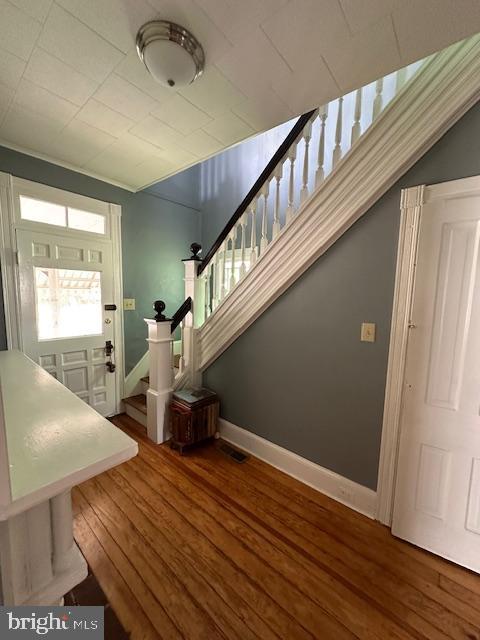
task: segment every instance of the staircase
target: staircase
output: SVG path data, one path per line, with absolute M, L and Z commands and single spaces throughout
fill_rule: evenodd
M 148 375 L 141 378 L 141 383 L 142 393 L 128 397 L 124 399 L 125 411 L 128 415 L 142 426 L 147 427 L 147 394 L 150 383 L 150 379 Z M 178 374 L 180 362 L 180 354 L 174 354 L 173 358 L 174 370 L 174 376 Z
M 413 65 L 407 67 L 301 116 L 202 261 L 198 257 L 198 246 L 192 245 L 192 257 L 185 262 L 185 291 L 192 304 L 186 312 L 185 302 L 173 318 L 181 328 L 182 346 L 175 379 L 172 374 L 173 360 L 161 346 L 171 333 L 163 316 L 155 328 L 149 320 L 151 382 L 147 394 L 151 398 L 167 398 L 174 387 L 201 384 L 201 374 L 242 332 L 395 183 L 480 97 L 480 36 L 475 36 Z M 147 427 L 151 438 L 161 442 L 167 432 L 160 423 L 166 414 L 156 408 L 156 418 L 152 416 L 149 405 Z M 131 411 L 141 411 L 135 406 L 130 402 Z
M 147 389 L 145 389 L 145 392 L 134 396 L 129 397 L 124 399 L 125 409 L 127 415 L 146 428 L 147 426 L 147 404 L 146 393 Z

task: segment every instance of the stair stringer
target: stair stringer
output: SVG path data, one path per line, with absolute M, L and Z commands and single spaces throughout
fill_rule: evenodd
M 197 331 L 197 348 L 199 368 L 204 371 L 237 338 L 332 245 L 452 126 L 480 99 L 480 36 L 474 36 L 431 57 L 396 97 L 339 163 L 335 169 L 301 207 L 293 218 L 238 285 L 231 291 Z

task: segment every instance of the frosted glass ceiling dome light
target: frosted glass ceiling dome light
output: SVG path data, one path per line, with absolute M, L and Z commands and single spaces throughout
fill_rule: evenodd
M 170 87 L 181 87 L 190 84 L 203 73 L 205 61 L 204 51 L 197 39 L 185 28 L 175 23 L 162 20 L 147 22 L 139 29 L 136 40 L 137 51 L 140 58 L 153 78 L 161 84 Z

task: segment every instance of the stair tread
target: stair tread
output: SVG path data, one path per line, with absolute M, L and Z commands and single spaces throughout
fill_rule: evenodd
M 129 405 L 140 411 L 146 415 L 147 413 L 147 409 L 146 398 L 145 394 L 137 394 L 139 395 L 129 397 L 124 399 L 124 402 Z

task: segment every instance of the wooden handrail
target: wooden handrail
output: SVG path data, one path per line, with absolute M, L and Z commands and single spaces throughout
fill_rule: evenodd
M 192 310 L 192 298 L 188 297 L 182 304 L 175 313 L 172 318 L 171 325 L 171 333 L 173 333 L 183 320 L 187 314 Z
M 294 126 L 279 147 L 239 206 L 213 244 L 198 267 L 198 276 L 202 273 L 220 247 L 260 190 L 268 179 L 272 176 L 275 169 L 302 131 L 314 113 L 315 109 L 300 116 Z

